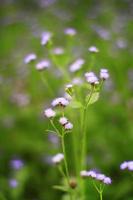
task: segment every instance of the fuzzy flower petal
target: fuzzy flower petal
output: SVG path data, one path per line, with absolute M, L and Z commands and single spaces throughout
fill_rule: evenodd
M 56 154 L 52 159 L 52 161 L 54 164 L 58 164 L 64 159 L 64 155 L 61 153 Z
M 65 125 L 68 121 L 69 120 L 65 117 L 61 117 L 59 120 L 59 122 L 61 125 Z
M 44 69 L 46 69 L 50 67 L 50 61 L 46 59 L 47 60 L 43 60 L 38 63 L 37 62 L 36 69 L 40 71 Z
M 99 50 L 96 46 L 92 46 L 88 48 L 89 51 L 93 53 L 98 53 L 99 51 Z
M 47 118 L 51 118 L 55 117 L 56 114 L 54 110 L 50 108 L 49 108 L 45 110 L 44 109 L 44 114 Z
M 52 104 L 53 107 L 60 105 L 65 107 L 66 106 L 70 103 L 69 102 L 66 98 L 62 97 L 61 97 L 54 99 L 51 104 Z
M 73 128 L 73 124 L 69 122 L 67 123 L 66 123 L 64 127 L 66 131 L 67 130 L 71 130 Z
M 32 53 L 30 54 L 28 54 L 24 59 L 24 63 L 27 64 L 36 59 L 37 58 L 36 54 Z

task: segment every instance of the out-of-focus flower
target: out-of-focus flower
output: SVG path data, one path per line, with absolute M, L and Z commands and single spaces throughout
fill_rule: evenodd
M 97 76 L 92 72 L 88 72 L 84 74 L 86 75 L 85 76 L 88 83 L 93 84 L 98 84 L 99 82 Z
M 64 107 L 68 105 L 69 103 L 69 101 L 63 97 L 59 97 L 59 98 L 54 99 L 51 104 L 52 104 L 53 108 L 54 107 L 59 105 Z
M 52 53 L 56 55 L 60 55 L 64 54 L 64 49 L 61 47 L 57 47 L 53 49 L 52 52 Z
M 41 38 L 41 45 L 43 45 L 43 46 L 47 44 L 51 38 L 52 36 L 53 35 L 49 32 L 43 32 Z
M 99 51 L 99 50 L 96 46 L 92 46 L 88 48 L 89 51 L 93 53 L 98 53 Z
M 50 61 L 46 59 L 44 60 L 43 60 L 36 64 L 36 69 L 40 71 L 46 69 L 50 67 Z
M 52 118 L 56 116 L 56 113 L 53 109 L 49 108 L 45 110 L 44 111 L 44 115 L 48 118 Z
M 68 121 L 69 120 L 65 117 L 61 117 L 59 120 L 59 123 L 64 126 Z
M 72 84 L 77 85 L 81 85 L 83 82 L 83 80 L 79 77 L 75 77 L 74 79 L 73 77 Z
M 57 135 L 50 133 L 48 135 L 48 140 L 56 147 L 58 147 L 59 143 L 59 137 L 58 139 Z
M 101 69 L 100 72 L 100 78 L 104 80 L 107 80 L 109 78 L 109 74 L 107 69 Z
M 30 101 L 30 98 L 28 94 L 20 93 L 14 93 L 11 98 L 11 101 L 21 107 L 29 105 Z
M 18 181 L 15 179 L 10 179 L 9 182 L 9 186 L 12 188 L 16 188 L 18 185 Z
M 24 165 L 23 161 L 20 159 L 14 159 L 10 161 L 10 164 L 11 168 L 16 169 L 14 170 L 18 170 L 21 169 Z
M 133 161 L 123 161 L 125 162 L 121 163 L 120 168 L 122 170 L 126 170 L 126 169 L 130 171 L 133 171 Z
M 27 64 L 36 59 L 37 58 L 36 54 L 32 53 L 27 55 L 26 56 L 24 59 L 24 63 Z
M 123 38 L 118 38 L 118 41 L 117 39 L 116 44 L 119 49 L 123 49 L 127 47 L 127 43 L 126 40 L 122 39 Z
M 67 123 L 66 123 L 64 127 L 66 131 L 67 130 L 71 130 L 73 128 L 73 124 L 69 122 Z
M 85 63 L 84 59 L 80 58 L 78 59 L 73 63 L 71 64 L 69 68 L 70 72 L 75 72 L 81 69 L 82 65 Z
M 73 28 L 66 28 L 64 31 L 65 34 L 71 36 L 72 36 L 76 35 L 77 31 Z
M 40 0 L 36 2 L 40 3 L 39 4 L 41 8 L 42 7 L 43 8 L 44 6 L 44 8 L 47 7 L 51 6 L 52 5 L 57 1 L 55 0 Z
M 56 164 L 62 163 L 60 162 L 64 159 L 64 155 L 61 153 L 56 154 L 52 159 L 52 161 L 55 165 Z

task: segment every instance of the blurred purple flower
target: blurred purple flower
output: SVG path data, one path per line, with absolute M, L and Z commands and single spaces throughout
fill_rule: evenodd
M 24 165 L 23 161 L 19 159 L 14 159 L 10 161 L 10 165 L 12 169 L 18 170 L 22 168 Z
M 9 186 L 12 188 L 16 188 L 18 185 L 18 181 L 15 179 L 10 179 L 9 182 Z

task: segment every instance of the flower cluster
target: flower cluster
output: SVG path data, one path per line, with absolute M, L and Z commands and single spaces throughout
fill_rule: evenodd
M 99 84 L 99 79 L 95 74 L 94 72 L 86 72 L 85 75 L 86 81 L 91 84 L 94 85 Z M 101 69 L 100 71 L 100 75 L 99 75 L 101 80 L 107 80 L 109 78 L 109 74 L 107 69 Z
M 59 119 L 59 123 L 66 129 L 64 130 L 71 130 L 73 128 L 73 124 L 71 122 L 70 123 L 66 117 L 62 117 Z
M 133 171 L 133 161 L 123 161 L 125 162 L 121 163 L 120 168 L 122 170 L 126 170 L 126 169 L 130 171 Z
M 59 106 L 66 107 L 69 103 L 69 102 L 66 98 L 62 97 L 61 97 L 54 99 L 51 104 L 52 104 L 53 107 Z M 64 117 L 60 117 L 59 122 L 64 128 L 66 130 L 71 130 L 73 128 L 73 124 L 70 122 L 69 121 L 66 117 L 62 116 Z M 56 116 L 56 112 L 51 108 L 48 108 L 44 110 L 44 116 L 50 119 L 54 118 Z
M 96 180 L 108 185 L 112 183 L 112 182 L 111 178 L 104 175 L 105 174 L 98 173 L 93 170 L 88 171 L 84 170 L 80 172 L 80 176 L 83 177 L 90 177 Z
M 99 82 L 97 76 L 93 73 L 95 72 L 87 72 L 86 74 L 85 72 L 86 81 L 91 84 L 99 84 Z

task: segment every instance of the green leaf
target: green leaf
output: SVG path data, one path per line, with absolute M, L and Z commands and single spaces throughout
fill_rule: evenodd
M 66 192 L 69 190 L 66 188 L 66 187 L 58 185 L 54 185 L 53 188 L 59 190 Z
M 70 107 L 76 109 L 84 107 L 83 106 L 81 103 L 81 102 L 74 100 L 72 100 L 69 105 Z
M 90 98 L 90 94 L 86 96 L 86 99 L 87 105 L 90 105 L 96 102 L 97 101 L 98 101 L 100 94 L 99 96 L 99 92 L 94 92 L 91 96 Z

